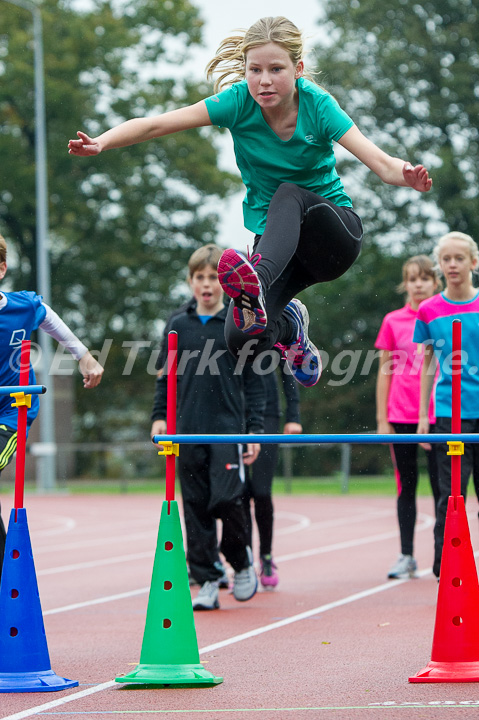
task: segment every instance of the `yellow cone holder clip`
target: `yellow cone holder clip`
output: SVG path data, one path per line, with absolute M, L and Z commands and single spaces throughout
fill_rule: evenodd
M 11 407 L 15 407 L 20 408 L 18 407 L 26 406 L 27 408 L 31 408 L 31 400 L 32 396 L 23 392 L 17 392 L 15 393 L 11 393 L 11 395 L 15 400 L 11 405 Z
M 463 455 L 464 453 L 464 443 L 461 441 L 457 441 L 453 440 L 455 441 L 447 441 L 449 448 L 447 455 Z
M 163 449 L 158 451 L 158 455 L 170 456 L 172 455 L 179 456 L 179 444 L 168 440 L 158 442 L 158 445 L 162 445 Z

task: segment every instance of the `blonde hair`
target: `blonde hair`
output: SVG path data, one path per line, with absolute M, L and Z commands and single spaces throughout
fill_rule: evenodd
M 241 34 L 230 36 L 223 40 L 219 47 L 215 56 L 208 64 L 206 68 L 207 79 L 212 80 L 214 73 L 221 73 L 214 83 L 214 93 L 245 78 L 245 64 L 247 52 L 252 48 L 262 46 L 268 43 L 274 43 L 282 47 L 289 55 L 294 67 L 303 59 L 304 45 L 302 32 L 289 20 L 282 16 L 261 18 L 247 30 L 241 29 L 236 31 Z M 312 72 L 306 71 L 302 75 L 310 80 L 314 80 Z
M 402 293 L 406 292 L 406 283 L 408 280 L 408 271 L 411 265 L 416 265 L 419 270 L 419 274 L 427 277 L 431 277 L 434 281 L 438 290 L 442 290 L 442 283 L 438 275 L 438 273 L 433 261 L 425 255 L 421 254 L 422 255 L 417 255 L 410 258 L 403 263 L 402 270 L 402 282 L 397 287 L 397 292 Z
M 7 259 L 7 247 L 6 242 L 3 236 L 0 233 L 0 263 L 5 263 Z
M 203 269 L 208 265 L 216 269 L 220 258 L 223 252 L 220 248 L 213 244 L 207 244 L 196 250 L 191 256 L 188 262 L 188 274 L 191 279 L 195 272 Z
M 440 252 L 445 243 L 451 240 L 459 240 L 465 242 L 469 249 L 471 257 L 471 259 L 476 261 L 476 267 L 473 272 L 475 273 L 479 271 L 477 264 L 479 257 L 479 252 L 477 244 L 470 235 L 457 231 L 451 231 L 440 237 L 436 245 L 433 250 L 433 254 L 436 265 L 436 269 L 440 270 Z

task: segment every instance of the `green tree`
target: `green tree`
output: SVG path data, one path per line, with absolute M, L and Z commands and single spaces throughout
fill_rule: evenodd
M 324 73 L 322 79 L 362 130 L 388 152 L 427 165 L 435 179 L 432 192 L 425 196 L 414 195 L 413 191 L 387 188 L 369 172 L 368 179 L 355 165 L 351 172 L 351 192 L 374 236 L 408 244 L 409 248 L 429 251 L 438 231 L 437 219 L 443 221 L 442 227 L 460 230 L 479 238 L 479 223 L 476 210 L 479 187 L 479 131 L 476 123 L 479 112 L 479 42 L 478 5 L 472 0 L 441 0 L 419 3 L 409 0 L 401 0 L 386 7 L 374 0 L 339 0 L 327 5 L 325 22 L 329 45 L 318 48 L 319 68 Z
M 161 112 L 199 100 L 210 88 L 181 77 L 180 70 L 190 47 L 200 43 L 202 23 L 198 10 L 187 0 L 140 0 L 130 3 L 95 0 L 86 12 L 67 0 L 43 0 L 44 47 L 47 125 L 49 213 L 52 269 L 52 305 L 91 348 L 101 348 L 105 340 L 113 339 L 100 392 L 77 394 L 79 415 L 76 422 L 83 439 L 110 439 L 113 435 L 144 437 L 154 380 L 145 371 L 147 361 L 159 336 L 160 322 L 178 302 L 178 282 L 183 277 L 188 255 L 202 243 L 214 241 L 218 217 L 213 203 L 237 189 L 238 178 L 217 168 L 217 152 L 210 129 L 193 130 L 85 160 L 67 155 L 67 142 L 80 128 L 94 135 L 129 117 Z M 0 228 L 19 260 L 11 266 L 10 283 L 14 288 L 36 289 L 35 242 L 35 191 L 32 30 L 30 13 L 0 1 L 0 148 L 2 181 L 0 185 Z M 124 342 L 152 340 L 152 348 L 143 348 L 129 376 L 122 375 L 129 351 Z
M 338 169 L 363 221 L 365 232 L 363 251 L 353 268 L 341 279 L 307 291 L 313 337 L 329 356 L 329 364 L 316 392 L 302 391 L 303 421 L 308 432 L 366 432 L 375 430 L 375 397 L 376 361 L 367 372 L 363 362 L 372 348 L 383 314 L 401 305 L 402 300 L 395 292 L 403 259 L 418 252 L 430 252 L 438 235 L 449 229 L 459 229 L 479 239 L 477 211 L 479 152 L 477 118 L 479 114 L 479 84 L 478 5 L 470 0 L 441 0 L 419 3 L 403 0 L 386 6 L 374 0 L 336 0 L 327 4 L 322 25 L 325 30 L 316 49 L 320 82 L 331 92 L 366 135 L 391 154 L 429 167 L 435 183 L 431 192 L 422 196 L 411 190 L 387 186 L 349 155 L 338 152 Z M 372 472 L 389 463 L 385 449 L 365 447 L 353 450 L 353 468 Z M 314 452 L 303 468 L 314 465 Z

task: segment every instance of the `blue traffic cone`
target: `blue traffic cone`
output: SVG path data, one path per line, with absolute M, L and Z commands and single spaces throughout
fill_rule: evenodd
M 52 671 L 49 657 L 27 520 L 25 508 L 11 510 L 6 543 L 3 571 L 0 588 L 0 692 L 38 692 L 62 690 L 77 686 L 78 682 L 59 677 Z

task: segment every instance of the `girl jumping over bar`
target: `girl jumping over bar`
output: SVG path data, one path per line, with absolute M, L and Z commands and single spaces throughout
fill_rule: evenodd
M 214 89 L 216 94 L 195 104 L 156 116 L 129 120 L 95 138 L 78 131 L 78 138 L 69 141 L 69 153 L 80 156 L 96 155 L 104 150 L 122 147 L 196 127 L 215 125 L 228 128 L 233 138 L 237 165 L 247 190 L 243 204 L 245 227 L 255 234 L 252 258 L 231 248 L 225 251 L 218 265 L 219 279 L 226 294 L 232 298 L 225 329 L 229 350 L 241 357 L 243 347 L 250 362 L 262 352 L 278 347 L 290 365 L 297 380 L 306 387 L 316 384 L 322 372 L 319 351 L 308 338 L 308 311 L 295 295 L 311 285 L 336 279 L 350 267 L 359 255 L 362 239 L 362 226 L 335 168 L 333 140 L 343 146 L 388 184 L 411 187 L 422 192 L 430 190 L 432 183 L 425 168 L 388 155 L 367 139 L 329 93 L 317 84 L 304 66 L 302 34 L 292 22 L 283 17 L 264 17 L 247 30 L 226 38 L 207 67 L 208 80 L 218 73 Z

